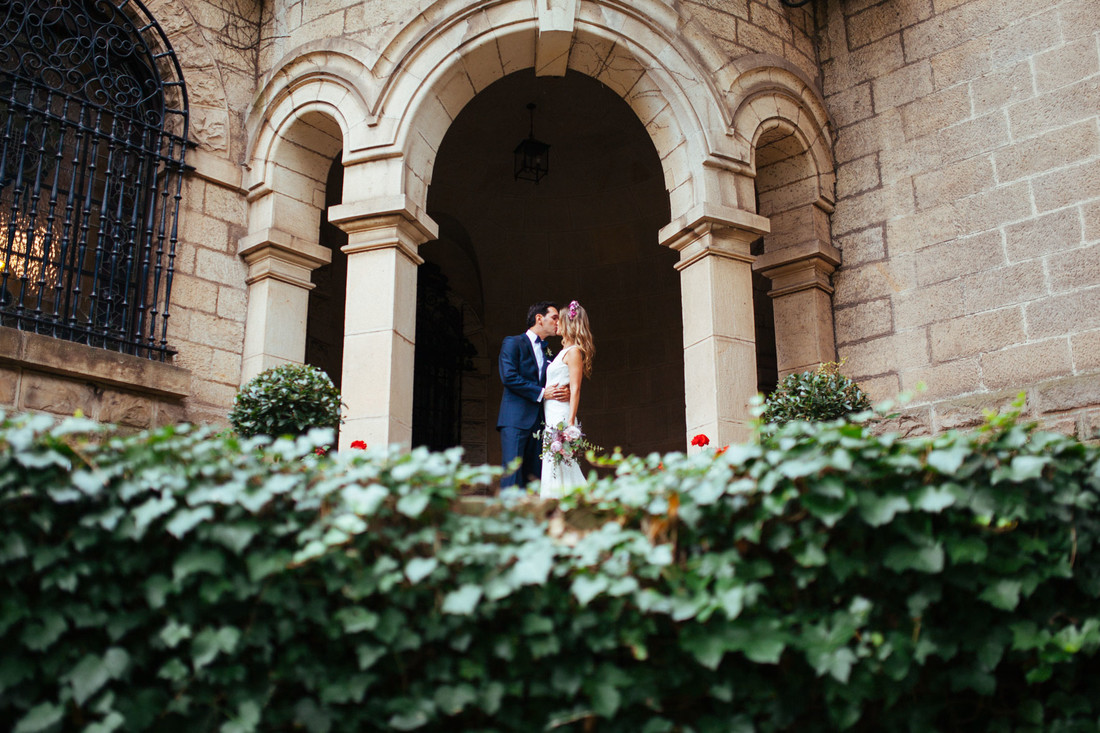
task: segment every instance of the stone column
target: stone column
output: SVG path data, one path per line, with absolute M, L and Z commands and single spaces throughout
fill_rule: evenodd
M 348 244 L 342 248 L 347 255 L 347 291 L 341 392 L 346 408 L 345 421 L 340 432 L 340 449 L 348 449 L 353 440 L 364 440 L 368 445 L 411 444 L 412 423 L 417 267 L 423 261 L 416 252 L 420 244 L 438 237 L 438 226 L 403 194 L 337 205 L 329 209 L 329 220 L 348 234 Z
M 705 433 L 714 445 L 722 446 L 751 438 L 749 400 L 757 391 L 756 351 L 752 296 L 750 244 L 768 230 L 768 220 L 748 211 L 703 203 L 668 225 L 660 231 L 661 243 L 680 252 L 680 260 L 676 266 L 681 275 L 683 313 L 687 442 L 694 434 Z
M 768 294 L 773 300 L 778 374 L 781 379 L 790 374 L 814 369 L 822 363 L 834 361 L 836 356 L 831 296 L 833 292 L 830 275 L 841 262 L 841 253 L 828 242 L 814 240 L 766 253 L 757 258 L 752 268 L 772 280 L 772 288 Z
M 312 270 L 331 262 L 330 250 L 277 229 L 269 228 L 248 235 L 240 240 L 238 253 L 248 265 L 247 283 L 249 292 L 242 366 L 242 384 L 266 369 L 285 363 L 304 363 L 306 342 L 306 322 Z

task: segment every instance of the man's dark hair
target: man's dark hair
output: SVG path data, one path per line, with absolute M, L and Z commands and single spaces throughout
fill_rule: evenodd
M 533 327 L 536 322 L 536 316 L 541 315 L 545 316 L 550 308 L 558 309 L 558 305 L 554 302 L 548 301 L 541 301 L 531 306 L 528 311 L 527 318 L 527 328 Z

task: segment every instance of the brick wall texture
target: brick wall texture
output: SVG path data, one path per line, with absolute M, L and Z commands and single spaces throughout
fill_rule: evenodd
M 831 222 L 834 241 L 844 254 L 844 264 L 835 277 L 835 317 L 838 352 L 848 372 L 881 398 L 917 388 L 910 425 L 921 431 L 972 425 L 983 408 L 999 407 L 1026 389 L 1029 412 L 1056 428 L 1089 436 L 1100 426 L 1100 4 L 1094 0 L 1033 0 L 1011 3 L 1000 0 L 830 0 L 819 9 L 819 48 L 826 102 L 836 126 L 837 206 Z

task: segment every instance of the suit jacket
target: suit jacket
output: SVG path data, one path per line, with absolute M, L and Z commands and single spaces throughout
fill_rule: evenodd
M 544 386 L 545 372 L 541 373 L 530 341 L 526 333 L 507 337 L 503 340 L 498 363 L 498 370 L 504 387 L 496 428 L 513 427 L 524 429 L 537 427 L 542 417 L 542 405 L 537 399 Z

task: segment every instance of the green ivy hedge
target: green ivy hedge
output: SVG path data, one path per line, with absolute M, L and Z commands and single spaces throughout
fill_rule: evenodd
M 116 436 L 84 421 L 18 416 L 0 420 L 0 714 L 17 731 L 311 731 L 429 730 L 742 731 L 1095 731 L 1100 720 L 1100 553 L 1097 546 L 1100 449 L 996 417 L 980 432 L 907 440 L 873 435 L 860 424 L 793 424 L 722 453 L 618 458 L 617 473 L 564 504 L 566 521 L 545 520 L 547 505 L 462 502 L 462 489 L 488 481 L 494 469 L 464 466 L 458 452 L 397 454 L 374 450 L 316 460 L 311 451 L 330 434 L 263 444 L 179 426 L 135 436 Z

